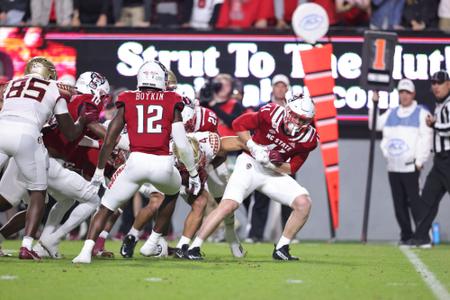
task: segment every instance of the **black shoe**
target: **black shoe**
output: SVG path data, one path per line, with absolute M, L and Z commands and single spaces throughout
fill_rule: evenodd
M 289 252 L 289 245 L 284 245 L 284 246 L 278 249 L 277 250 L 275 245 L 275 247 L 272 256 L 274 260 L 299 260 L 299 258 L 294 256 L 291 256 Z
M 196 247 L 192 249 L 188 249 L 186 253 L 185 254 L 185 258 L 191 260 L 203 260 L 203 257 L 199 247 Z
M 432 245 L 430 240 L 428 239 L 409 239 L 409 240 L 404 242 L 400 242 L 400 247 L 411 248 L 415 248 L 428 249 L 432 248 Z
M 187 254 L 187 253 L 189 246 L 188 244 L 183 244 L 181 248 L 176 248 L 176 250 L 173 257 L 181 259 L 186 258 Z
M 132 235 L 126 235 L 123 240 L 122 243 L 120 250 L 120 254 L 125 258 L 132 258 L 133 256 L 134 250 L 137 243 L 137 239 Z

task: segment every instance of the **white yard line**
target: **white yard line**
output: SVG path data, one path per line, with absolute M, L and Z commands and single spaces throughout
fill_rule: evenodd
M 400 249 L 421 276 L 424 281 L 431 290 L 438 300 L 450 300 L 450 294 L 439 280 L 435 276 L 412 250 L 408 248 L 400 247 Z

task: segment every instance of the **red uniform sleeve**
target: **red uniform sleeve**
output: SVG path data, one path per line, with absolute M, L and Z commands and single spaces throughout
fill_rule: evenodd
M 123 92 L 119 94 L 116 101 L 116 107 L 119 108 L 124 106 L 126 101 L 126 97 L 128 93 L 127 92 Z
M 259 127 L 259 113 L 257 112 L 249 112 L 251 113 L 246 113 L 242 115 L 233 121 L 232 125 L 233 131 L 238 132 L 242 131 L 253 130 Z
M 309 154 L 309 152 L 303 152 L 305 153 L 301 153 L 293 157 L 290 161 L 291 174 L 295 174 L 300 168 L 306 160 Z
M 295 174 L 300 168 L 306 160 L 309 155 L 310 152 L 314 150 L 317 146 L 318 142 L 318 135 L 314 134 L 313 140 L 306 146 L 305 152 L 301 152 L 297 155 L 291 158 L 290 163 L 291 170 L 291 174 Z
M 205 129 L 202 131 L 217 132 L 218 130 L 218 118 L 216 114 L 211 110 L 209 109 L 205 109 L 205 114 L 204 118 L 205 118 L 204 122 L 205 126 L 201 129 Z

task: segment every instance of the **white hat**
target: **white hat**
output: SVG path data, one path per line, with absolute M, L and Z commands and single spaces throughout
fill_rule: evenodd
M 288 77 L 282 74 L 278 74 L 274 76 L 272 80 L 272 85 L 274 85 L 280 82 L 284 83 L 285 85 L 289 87 L 290 83 Z
M 401 79 L 398 84 L 398 88 L 397 86 L 398 91 L 402 91 L 403 90 L 407 91 L 411 93 L 413 93 L 415 92 L 415 88 L 414 84 L 411 80 L 407 79 Z

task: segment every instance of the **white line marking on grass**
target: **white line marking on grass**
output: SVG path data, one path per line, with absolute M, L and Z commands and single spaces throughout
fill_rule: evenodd
M 14 275 L 1 275 L 0 278 L 0 280 L 16 280 L 18 277 Z
M 159 282 L 163 281 L 162 278 L 152 277 L 147 278 L 143 279 L 148 282 Z
M 407 248 L 400 247 L 400 249 L 408 259 L 415 268 L 416 270 L 421 276 L 424 281 L 428 286 L 436 297 L 437 299 L 441 299 L 450 300 L 450 294 L 442 284 L 435 276 L 420 259 L 414 252 Z
M 287 283 L 292 284 L 299 284 L 303 283 L 303 280 L 293 279 L 289 279 L 288 278 Z

